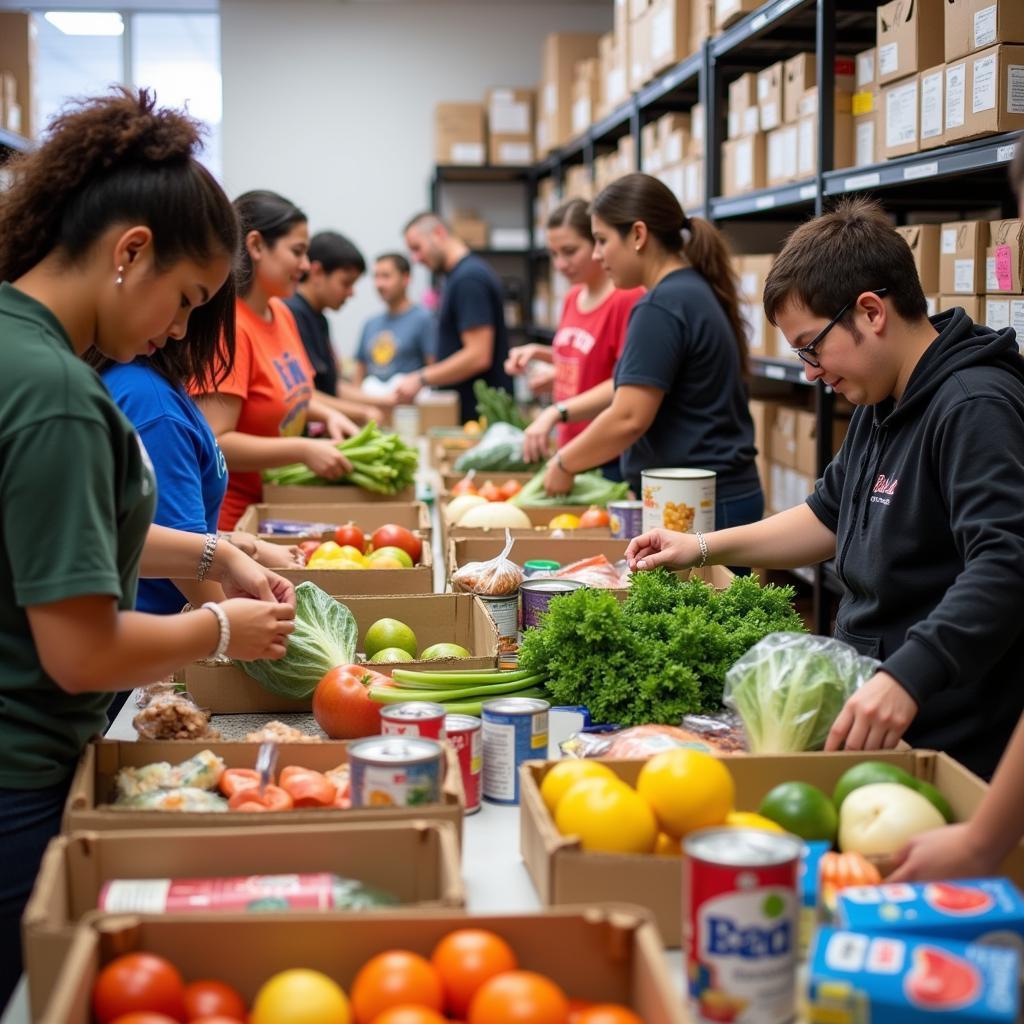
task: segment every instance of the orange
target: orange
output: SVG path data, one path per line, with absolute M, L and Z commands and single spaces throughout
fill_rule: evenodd
M 461 1017 L 467 1012 L 473 997 L 482 985 L 496 975 L 517 969 L 518 961 L 515 953 L 503 938 L 485 929 L 463 928 L 452 932 L 439 942 L 430 960 L 440 976 L 444 988 L 447 1012 Z
M 567 1024 L 569 1016 L 569 1002 L 561 988 L 543 975 L 527 971 L 511 971 L 496 976 L 485 983 L 474 997 L 469 1011 L 468 1024 Z
M 350 995 L 356 1024 L 370 1024 L 386 1010 L 402 1005 L 415 1005 L 441 1012 L 443 1008 L 443 990 L 440 976 L 432 964 L 423 957 L 405 950 L 390 950 L 373 957 L 360 969 L 352 985 Z

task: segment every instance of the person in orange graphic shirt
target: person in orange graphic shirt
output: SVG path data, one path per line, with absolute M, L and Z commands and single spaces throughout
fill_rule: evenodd
M 336 442 L 357 432 L 355 425 L 314 390 L 314 373 L 292 315 L 282 300 L 290 296 L 310 266 L 308 258 L 309 233 L 306 215 L 290 201 L 271 191 L 250 191 L 234 200 L 244 239 L 237 272 L 236 339 L 233 373 L 213 392 L 197 393 L 195 399 L 218 439 L 229 469 L 228 489 L 220 512 L 219 529 L 232 530 L 247 507 L 262 500 L 261 470 L 301 462 L 327 480 L 337 479 L 351 470 L 351 465 L 336 447 Z M 309 421 L 322 422 L 326 436 L 320 439 L 304 436 Z

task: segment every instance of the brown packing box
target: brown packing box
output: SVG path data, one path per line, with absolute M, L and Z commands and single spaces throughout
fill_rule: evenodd
M 109 805 L 118 771 L 126 767 L 142 767 L 159 762 L 180 763 L 206 749 L 222 758 L 228 767 L 254 768 L 259 745 L 254 743 L 209 741 L 127 741 L 95 740 L 87 746 L 78 762 L 64 810 L 61 832 L 68 834 L 84 831 L 158 831 L 188 829 L 249 829 L 285 825 L 289 828 L 357 823 L 388 823 L 413 820 L 450 821 L 460 834 L 465 799 L 457 756 L 450 745 L 446 743 L 441 803 L 408 808 L 395 806 L 341 809 L 327 808 L 291 810 L 281 819 L 270 813 L 258 816 L 239 812 L 216 813 L 113 809 Z M 316 743 L 278 744 L 278 768 L 292 765 L 328 771 L 348 762 L 348 743 L 339 741 Z
M 880 86 L 942 63 L 944 59 L 944 8 L 946 0 L 892 0 L 877 8 L 876 21 L 877 79 Z
M 992 222 L 990 226 L 990 239 L 986 254 L 986 291 L 990 293 L 1004 293 L 1021 294 L 1024 290 L 1024 279 L 1022 279 L 1022 262 L 1024 262 L 1024 221 L 1015 219 Z
M 769 437 L 767 455 L 770 462 L 796 470 L 797 434 L 797 417 L 800 410 L 792 406 L 779 404 L 776 407 Z
M 814 53 L 801 53 L 785 61 L 784 66 L 782 119 L 784 123 L 795 123 L 800 117 L 800 103 L 807 90 L 816 85 L 816 57 Z
M 597 114 L 600 104 L 600 62 L 598 58 L 592 58 L 577 63 L 573 86 L 572 129 L 574 136 L 582 135 L 597 119 Z
M 859 115 L 854 115 L 852 122 L 852 167 L 866 166 L 879 162 L 881 158 L 880 149 L 880 132 L 879 125 L 880 115 L 876 108 L 870 112 Z M 873 94 L 861 94 L 868 97 Z
M 362 529 L 367 536 L 379 527 L 388 524 L 395 524 L 421 533 L 424 538 L 429 538 L 431 530 L 430 516 L 426 506 L 420 502 L 406 503 L 381 503 L 324 505 L 320 504 L 292 505 L 258 504 L 249 506 L 236 525 L 237 530 L 288 543 L 308 537 L 319 538 L 315 533 L 299 537 L 259 533 L 259 523 L 269 519 L 342 525 L 353 522 Z
M 45 852 L 23 920 L 25 964 L 34 1016 L 40 1016 L 82 918 L 96 910 L 103 884 L 116 880 L 169 878 L 186 879 L 329 872 L 373 886 L 393 895 L 401 905 L 374 911 L 381 914 L 405 915 L 412 904 L 434 910 L 465 906 L 457 832 L 450 822 L 406 821 L 261 828 L 257 831 L 219 828 L 163 831 L 157 843 L 151 831 L 81 832 L 53 839 Z M 333 920 L 365 911 L 323 911 Z M 138 914 L 143 921 L 161 915 Z
M 757 9 L 760 4 L 760 0 L 713 0 L 713 22 L 715 30 L 723 30 L 747 14 Z
M 435 156 L 438 164 L 483 165 L 486 160 L 485 108 L 482 103 L 442 102 L 435 106 Z
M 1024 45 L 999 45 L 965 58 L 966 74 L 963 96 L 950 80 L 950 75 L 956 65 L 947 68 L 947 109 L 945 142 L 950 143 L 986 135 L 1024 129 Z
M 690 52 L 690 0 L 652 0 L 648 15 L 650 26 L 650 68 L 652 73 L 656 74 L 686 58 Z
M 944 64 L 922 72 L 919 77 L 919 144 L 922 151 L 942 146 L 945 141 L 945 85 L 946 69 Z
M 0 11 L 0 67 L 13 76 L 15 92 L 14 100 L 18 111 L 16 117 L 9 107 L 5 114 L 6 119 L 21 120 L 17 127 L 11 122 L 5 126 L 29 138 L 34 137 L 39 128 L 35 121 L 35 98 L 37 86 L 37 65 L 38 57 L 35 15 L 20 11 Z
M 576 837 L 560 835 L 541 797 L 539 787 L 551 763 L 528 762 L 520 768 L 521 815 L 520 850 L 536 889 L 544 905 L 620 899 L 645 906 L 653 912 L 667 946 L 680 946 L 683 919 L 680 857 L 657 855 L 621 855 L 583 852 Z M 735 755 L 723 758 L 736 784 L 736 808 L 754 811 L 768 791 L 782 782 L 804 781 L 831 793 L 840 776 L 851 766 L 866 761 L 886 761 L 934 784 L 949 801 L 958 820 L 967 820 L 987 791 L 986 784 L 943 753 L 908 750 L 864 753 L 806 754 L 775 756 Z M 634 785 L 645 761 L 603 761 L 628 784 Z M 1014 882 L 1024 883 L 1024 848 L 1018 847 L 1005 866 Z
M 630 21 L 629 34 L 629 64 L 628 83 L 631 91 L 637 91 L 653 77 L 651 53 L 651 25 L 650 10 L 646 9 L 642 15 Z
M 766 133 L 760 132 L 740 139 L 725 141 L 722 146 L 723 169 L 722 180 L 722 195 L 727 196 L 737 196 L 766 187 L 767 183 L 767 156 Z
M 920 105 L 919 94 L 919 76 L 913 74 L 912 77 L 881 87 L 881 116 L 882 126 L 880 155 L 885 159 L 916 153 L 920 149 L 919 120 Z
M 773 335 L 773 329 L 765 314 L 762 301 L 765 282 L 775 258 L 773 254 L 741 256 L 737 258 L 737 269 L 740 285 L 741 313 L 748 326 L 748 350 L 751 355 L 769 356 L 774 354 L 774 344 L 769 342 Z
M 274 974 L 297 965 L 325 973 L 349 992 L 357 971 L 375 954 L 399 947 L 428 957 L 443 936 L 467 924 L 497 933 L 511 945 L 521 968 L 547 975 L 573 997 L 631 1006 L 645 1024 L 686 1024 L 683 999 L 668 971 L 658 931 L 645 912 L 632 906 L 591 906 L 536 913 L 465 917 L 462 913 L 412 910 L 403 915 L 366 915 L 338 921 L 311 914 L 234 916 L 199 915 L 145 919 L 99 917 L 78 931 L 40 1024 L 90 1024 L 91 990 L 100 967 L 115 954 L 141 949 L 170 959 L 188 981 L 209 976 L 214 965 L 217 977 L 237 989 L 250 1004 L 260 986 Z
M 290 505 L 315 503 L 338 504 L 373 502 L 407 502 L 415 500 L 415 487 L 408 487 L 392 495 L 379 494 L 365 490 L 357 486 L 341 485 L 317 485 L 311 486 L 289 485 L 277 485 L 264 483 L 262 496 L 263 502 L 270 504 L 286 504 Z
M 532 537 L 542 539 L 551 537 L 553 532 L 548 528 L 548 524 L 559 514 L 570 514 L 579 517 L 587 510 L 587 506 L 573 505 L 564 506 L 536 507 L 522 508 L 533 525 L 531 529 L 513 529 L 509 531 L 513 537 L 522 538 Z M 442 521 L 442 541 L 446 544 L 450 539 L 477 538 L 485 538 L 489 536 L 505 536 L 505 528 L 473 528 L 454 525 L 448 527 L 444 522 L 444 511 L 448 501 L 443 500 L 440 506 Z M 566 536 L 579 537 L 610 538 L 610 530 L 606 527 L 563 531 Z
M 989 225 L 987 221 L 977 220 L 945 223 L 941 225 L 940 244 L 940 293 L 944 295 L 982 295 L 985 291 L 985 260 L 989 237 Z
M 954 294 L 950 295 L 945 294 L 940 296 L 939 306 L 940 312 L 957 307 L 962 308 L 975 323 L 983 324 L 985 320 L 985 300 L 983 295 Z
M 814 411 L 804 410 L 797 410 L 795 426 L 796 434 L 796 448 L 793 466 L 797 473 L 813 482 L 818 477 L 817 454 L 817 419 Z M 834 417 L 832 421 L 832 437 L 831 454 L 835 455 L 839 450 L 845 438 L 850 423 L 844 418 Z M 810 487 L 803 487 L 803 495 L 810 493 Z
M 461 425 L 459 399 L 457 392 L 439 390 L 422 393 L 417 397 L 415 405 L 418 415 L 419 427 L 418 434 L 421 436 L 436 428 L 455 428 Z
M 705 42 L 712 34 L 714 18 L 714 0 L 691 0 L 690 9 L 690 37 L 688 49 L 690 54 L 699 52 Z
M 783 114 L 783 85 L 785 73 L 785 63 L 780 61 L 757 73 L 757 100 L 760 118 L 760 127 L 765 131 L 777 128 L 782 124 Z
M 539 101 L 538 118 L 545 118 L 548 125 L 547 152 L 572 139 L 572 101 L 574 70 L 576 63 L 598 55 L 598 35 L 589 33 L 554 33 L 545 38 L 543 53 L 543 86 Z M 546 151 L 537 155 L 543 157 Z
M 945 60 L 949 62 L 976 51 L 998 43 L 1024 43 L 1024 5 L 1018 0 L 947 0 L 944 6 L 945 22 Z
M 756 133 L 760 128 L 759 119 L 757 75 L 748 72 L 735 79 L 729 86 L 728 99 L 727 135 L 729 139 L 735 139 Z
M 611 112 L 629 98 L 627 55 L 628 51 L 628 28 L 625 36 L 621 42 L 617 36 L 611 33 L 601 37 L 600 49 L 601 77 L 601 108 L 599 114 L 602 116 Z
M 482 603 L 471 595 L 432 594 L 406 597 L 350 597 L 343 600 L 355 618 L 358 631 L 358 649 L 362 651 L 365 634 L 370 625 L 382 618 L 398 618 L 414 631 L 420 650 L 439 642 L 458 643 L 471 652 L 471 658 L 402 662 L 399 667 L 413 670 L 480 669 L 497 667 L 498 637 L 495 625 Z M 188 665 L 176 676 L 200 706 L 217 714 L 309 712 L 312 697 L 295 700 L 272 693 L 234 664 L 195 662 Z M 396 665 L 377 665 L 370 668 L 387 674 Z
M 21 134 L 23 127 L 23 115 L 21 105 L 18 101 L 18 87 L 17 80 L 12 72 L 0 70 L 0 126 L 5 127 L 10 131 Z
M 461 210 L 455 212 L 450 221 L 452 233 L 462 240 L 470 249 L 481 249 L 488 247 L 489 235 L 489 223 L 482 219 L 476 211 Z
M 373 595 L 429 595 L 433 593 L 433 565 L 431 544 L 425 541 L 419 562 L 411 568 L 349 569 L 280 568 L 274 571 L 295 584 L 309 580 L 332 596 Z
M 530 89 L 503 87 L 490 89 L 486 96 L 488 151 L 488 162 L 493 165 L 525 166 L 534 162 L 534 138 L 535 130 L 534 117 L 535 91 Z
M 876 89 L 878 84 L 877 75 L 877 49 L 873 47 L 859 53 L 855 57 L 855 87 L 857 91 L 872 91 Z
M 941 226 L 934 224 L 922 224 L 902 227 L 896 229 L 908 244 L 912 252 L 924 293 L 937 293 L 940 289 L 940 252 Z
M 817 116 L 819 108 L 817 85 L 811 85 L 799 100 L 797 112 L 799 119 L 812 115 Z M 836 114 L 851 114 L 853 103 L 853 92 L 837 89 L 834 93 L 834 100 L 833 109 Z
M 1018 295 L 998 294 L 985 296 L 984 316 L 983 322 L 992 329 L 1000 330 L 1010 327 L 1014 328 L 1019 346 L 1024 343 L 1024 298 Z
M 769 436 L 773 426 L 777 403 L 770 401 L 752 399 L 748 403 L 752 420 L 754 425 L 754 434 L 755 446 L 761 459 L 766 456 Z
M 796 166 L 796 178 L 801 179 L 816 174 L 818 161 L 818 113 L 810 113 L 800 118 L 796 126 L 797 157 Z M 844 168 L 851 165 L 853 158 L 853 119 L 851 113 L 835 113 L 834 118 L 834 134 L 832 168 Z
M 688 153 L 691 129 L 691 116 L 687 113 L 669 113 L 662 116 L 655 122 L 658 142 L 666 164 L 675 164 L 683 161 Z

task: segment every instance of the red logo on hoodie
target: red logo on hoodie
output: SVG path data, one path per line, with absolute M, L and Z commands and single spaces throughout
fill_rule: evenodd
M 899 482 L 897 478 L 891 480 L 882 473 L 877 479 L 872 490 L 872 494 L 881 494 L 889 496 L 894 496 Z

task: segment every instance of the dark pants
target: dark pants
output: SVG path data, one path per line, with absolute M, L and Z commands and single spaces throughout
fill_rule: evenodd
M 63 810 L 70 784 L 70 779 L 55 786 L 33 790 L 0 789 L 0 852 L 3 858 L 3 866 L 0 875 L 0 1014 L 6 1005 L 18 982 L 22 969 L 21 916 L 29 897 L 46 847 L 49 841 L 59 833 Z
M 716 502 L 715 530 L 719 530 L 757 522 L 763 518 L 764 508 L 764 500 L 762 491 L 759 486 L 756 490 L 741 496 Z M 728 566 L 730 570 L 737 575 L 749 575 L 750 571 L 749 567 Z
M 599 468 L 600 471 L 607 480 L 614 482 L 622 482 L 624 478 L 621 471 L 620 462 L 618 458 L 610 461 Z

